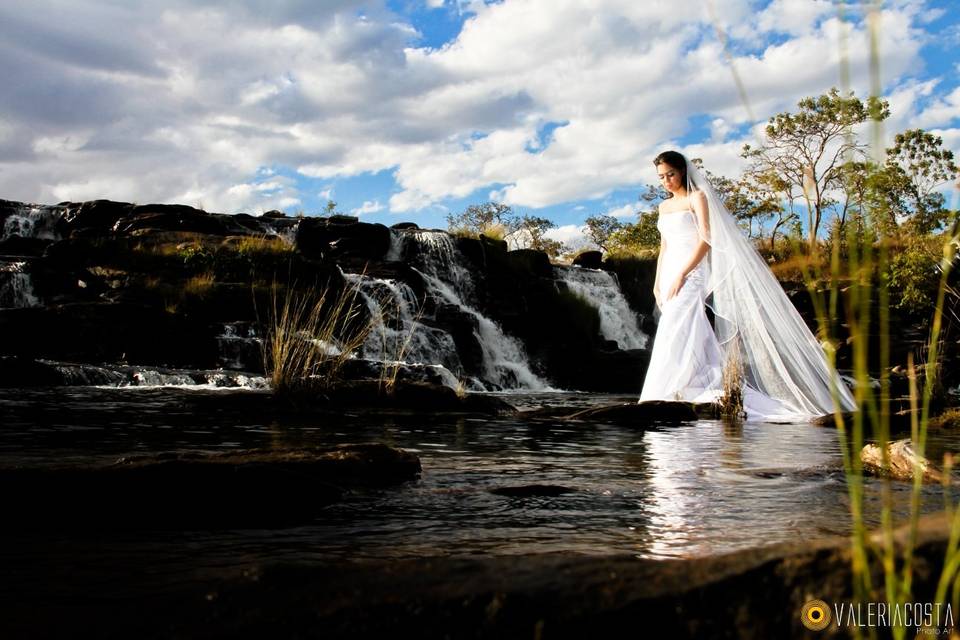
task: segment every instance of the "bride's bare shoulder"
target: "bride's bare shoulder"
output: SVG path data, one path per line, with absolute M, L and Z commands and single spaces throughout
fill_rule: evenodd
M 699 190 L 689 192 L 688 199 L 691 205 L 705 205 L 707 201 L 706 199 L 706 195 L 703 191 Z

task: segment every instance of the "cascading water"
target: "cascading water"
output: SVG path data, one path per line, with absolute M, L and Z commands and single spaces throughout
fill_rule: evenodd
M 576 266 L 572 267 L 555 266 L 555 270 L 570 291 L 582 297 L 599 311 L 601 335 L 606 339 L 616 341 L 620 349 L 636 349 L 645 348 L 649 337 L 640 330 L 637 316 L 630 307 L 621 290 L 614 274 L 602 270 L 588 269 Z
M 475 319 L 478 327 L 476 336 L 483 353 L 484 379 L 500 388 L 538 390 L 548 390 L 548 385 L 531 371 L 528 359 L 519 341 L 505 334 L 497 324 L 467 302 L 474 293 L 473 276 L 465 264 L 450 235 L 446 232 L 418 231 L 409 235 L 418 245 L 418 254 L 415 258 L 419 267 L 415 269 L 423 278 L 429 290 L 429 294 L 447 303 L 455 306 Z
M 34 293 L 30 274 L 24 272 L 25 262 L 0 262 L 0 308 L 24 308 L 41 306 L 41 301 Z
M 63 214 L 63 210 L 55 207 L 31 207 L 25 206 L 8 216 L 4 221 L 2 235 L 0 235 L 0 241 L 16 236 L 27 238 L 36 238 L 48 240 L 60 240 L 60 235 L 57 226 Z
M 372 278 L 355 274 L 345 274 L 347 280 L 357 288 L 373 320 L 373 330 L 365 342 L 362 355 L 368 359 L 416 363 L 439 364 L 451 371 L 459 371 L 461 365 L 454 341 L 446 331 L 425 325 L 420 320 L 421 314 L 415 293 L 407 284 L 387 279 Z
M 219 365 L 224 368 L 235 370 L 258 370 L 262 365 L 262 340 L 257 334 L 254 323 L 248 322 L 231 322 L 222 324 L 222 333 L 216 337 L 219 349 Z

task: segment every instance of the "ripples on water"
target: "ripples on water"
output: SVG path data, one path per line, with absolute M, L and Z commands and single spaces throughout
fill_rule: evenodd
M 116 535 L 111 552 L 135 556 L 148 544 L 156 554 L 175 538 L 181 563 L 196 555 L 212 566 L 228 566 L 252 560 L 413 557 L 418 556 L 568 552 L 586 554 L 626 553 L 659 558 L 700 556 L 768 544 L 849 533 L 848 504 L 836 431 L 802 424 L 748 424 L 735 428 L 712 420 L 643 430 L 605 424 L 429 417 L 390 417 L 348 414 L 334 418 L 263 419 L 264 393 L 226 390 L 65 388 L 53 391 L 1 390 L 0 465 L 34 465 L 111 461 L 122 455 L 169 451 L 211 451 L 252 447 L 284 447 L 378 441 L 417 452 L 424 468 L 421 479 L 396 488 L 358 493 L 326 509 L 313 525 L 289 529 Z M 505 399 L 522 408 L 547 405 L 588 406 L 630 398 L 577 394 L 511 395 Z M 494 488 L 555 484 L 573 490 L 562 495 L 521 498 L 492 494 Z M 869 518 L 877 522 L 877 485 L 868 481 Z M 895 483 L 896 509 L 905 512 L 909 487 Z M 931 510 L 940 506 L 937 487 L 924 489 Z M 956 443 L 938 440 L 943 449 Z

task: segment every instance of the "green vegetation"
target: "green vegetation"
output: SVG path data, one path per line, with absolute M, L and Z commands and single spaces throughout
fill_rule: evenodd
M 514 213 L 510 206 L 494 202 L 489 202 L 478 205 L 472 205 L 459 214 L 447 214 L 448 231 L 456 235 L 475 237 L 482 235 L 498 240 L 506 241 L 512 249 L 528 248 L 545 252 L 550 258 L 557 258 L 563 249 L 562 243 L 546 237 L 545 233 L 556 226 L 553 222 L 545 218 Z

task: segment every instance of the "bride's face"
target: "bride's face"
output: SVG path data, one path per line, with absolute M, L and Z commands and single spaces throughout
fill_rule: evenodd
M 661 185 L 668 191 L 673 194 L 683 191 L 685 187 L 683 180 L 682 172 L 678 169 L 662 162 L 656 166 L 657 172 Z

